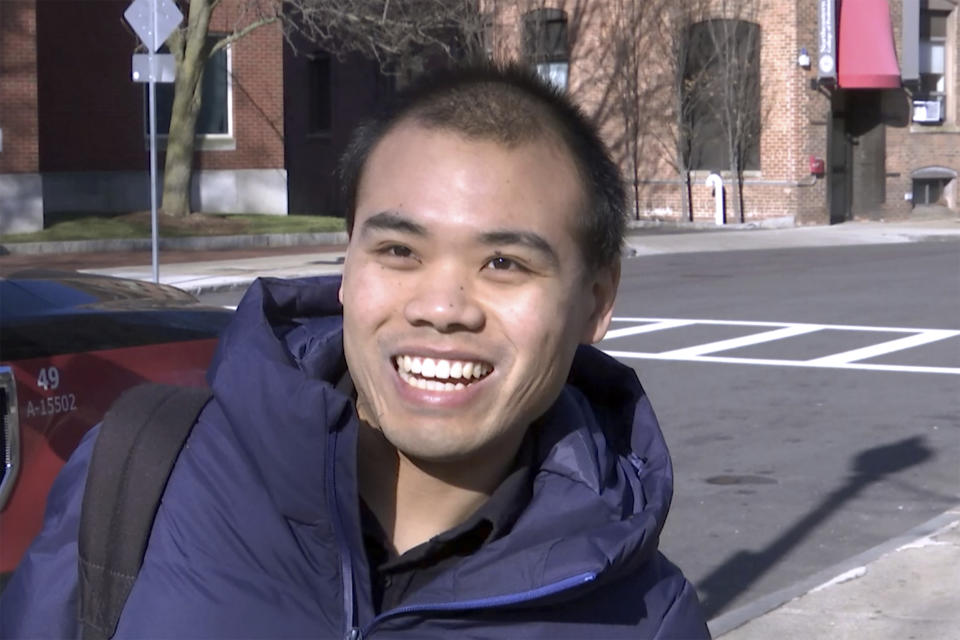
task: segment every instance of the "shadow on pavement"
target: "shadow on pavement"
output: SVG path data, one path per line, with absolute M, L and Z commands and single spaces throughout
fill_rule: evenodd
M 847 483 L 826 496 L 821 504 L 787 530 L 764 550 L 758 552 L 740 551 L 728 558 L 696 586 L 708 619 L 715 616 L 736 597 L 745 591 L 831 514 L 871 484 L 885 477 L 926 461 L 934 455 L 922 436 L 915 436 L 898 442 L 865 450 L 854 459 L 852 473 Z

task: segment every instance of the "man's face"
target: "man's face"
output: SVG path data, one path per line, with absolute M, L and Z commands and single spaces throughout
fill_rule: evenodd
M 344 341 L 347 364 L 357 389 L 360 417 L 383 433 L 402 455 L 414 460 L 444 462 L 477 460 L 514 451 L 529 424 L 553 403 L 564 384 L 577 344 L 599 340 L 607 328 L 619 273 L 616 267 L 594 273 L 584 264 L 574 223 L 587 199 L 571 157 L 559 144 L 541 140 L 510 149 L 495 142 L 470 140 L 452 132 L 402 123 L 384 137 L 369 157 L 358 191 L 354 226 L 345 261 L 341 297 L 344 307 Z

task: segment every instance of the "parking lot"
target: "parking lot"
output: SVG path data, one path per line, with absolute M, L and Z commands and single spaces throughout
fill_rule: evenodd
M 695 582 L 711 619 L 773 594 L 902 533 L 960 503 L 960 253 L 955 243 L 919 243 L 889 246 L 801 248 L 783 250 L 652 255 L 625 261 L 623 281 L 614 323 L 600 347 L 635 368 L 652 401 L 675 461 L 675 501 L 662 538 L 662 548 Z

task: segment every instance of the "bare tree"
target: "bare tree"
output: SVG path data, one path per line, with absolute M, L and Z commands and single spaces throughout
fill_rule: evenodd
M 710 43 L 714 56 L 710 66 L 709 102 L 722 131 L 726 148 L 728 167 L 736 182 L 735 212 L 740 222 L 745 220 L 743 190 L 744 172 L 748 165 L 758 161 L 759 139 L 763 122 L 761 79 L 759 59 L 760 51 L 760 28 L 757 22 L 760 0 L 721 0 L 720 17 L 703 22 L 703 32 Z
M 650 107 L 659 88 L 643 79 L 650 61 L 654 39 L 647 37 L 651 22 L 666 2 L 638 2 L 634 0 L 612 0 L 610 10 L 610 39 L 613 61 L 610 87 L 618 118 L 622 127 L 624 154 L 632 190 L 635 218 L 640 219 L 641 161 L 652 121 Z
M 659 93 L 667 118 L 661 120 L 654 134 L 654 139 L 666 154 L 667 162 L 679 175 L 681 183 L 681 202 L 682 218 L 693 221 L 691 174 L 694 169 L 694 143 L 701 134 L 703 105 L 707 95 L 706 89 L 708 77 L 702 51 L 694 52 L 693 31 L 695 25 L 703 21 L 709 13 L 710 0 L 675 0 L 665 2 L 656 24 L 657 46 L 654 56 L 663 63 L 663 90 Z
M 166 43 L 174 57 L 177 70 L 166 151 L 162 204 L 163 213 L 170 215 L 187 215 L 190 211 L 190 184 L 193 168 L 196 126 L 201 107 L 204 67 L 211 56 L 257 29 L 272 25 L 283 30 L 289 43 L 297 33 L 337 56 L 356 52 L 379 62 L 382 70 L 388 73 L 413 73 L 416 62 L 430 56 L 454 57 L 475 55 L 481 38 L 476 0 L 288 0 L 175 0 L 186 16 L 186 22 L 169 37 Z M 238 16 L 230 32 L 215 40 L 209 37 L 212 14 L 221 4 L 232 5 Z

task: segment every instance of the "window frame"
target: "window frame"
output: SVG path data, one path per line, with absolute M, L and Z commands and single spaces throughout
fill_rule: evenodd
M 333 98 L 334 94 L 333 86 L 334 62 L 331 55 L 323 51 L 317 51 L 307 56 L 308 62 L 310 82 L 307 95 L 307 108 L 306 137 L 310 139 L 329 139 L 332 135 L 334 124 Z M 328 88 L 326 99 L 327 103 L 327 129 L 316 128 L 313 115 L 318 97 L 315 84 L 317 71 L 316 65 L 321 62 L 325 62 Z
M 233 89 L 233 44 L 231 43 L 221 49 L 225 56 L 226 92 L 225 96 L 226 108 L 226 121 L 227 129 L 226 133 L 195 133 L 195 150 L 204 151 L 230 151 L 236 149 Z M 145 148 L 149 149 L 150 138 L 149 125 L 149 101 L 148 94 L 149 88 L 145 83 L 144 90 L 144 130 Z M 157 148 L 165 149 L 169 135 L 166 133 L 157 132 Z M 207 37 L 215 42 L 228 34 L 210 33 Z M 160 51 L 166 51 L 165 45 Z M 205 65 L 212 60 L 208 58 Z
M 522 27 L 522 51 L 524 59 L 530 64 L 542 80 L 564 92 L 568 91 L 571 51 L 569 36 L 569 22 L 565 10 L 554 8 L 540 8 L 525 13 L 521 21 Z M 563 36 L 557 38 L 556 46 L 541 49 L 541 45 L 549 45 L 547 34 L 550 25 L 561 25 L 558 32 Z
M 761 63 L 763 34 L 761 25 L 751 20 L 738 18 L 709 17 L 690 25 L 688 34 L 690 51 L 685 78 L 709 72 L 711 67 L 720 64 L 711 32 L 711 23 L 732 23 L 732 35 L 737 36 L 743 33 L 744 39 L 737 38 L 733 45 L 737 50 L 737 55 L 750 61 L 749 70 L 756 74 L 756 122 L 757 130 L 744 154 L 742 172 L 744 176 L 762 176 L 763 98 L 763 71 Z M 692 98 L 700 104 L 684 116 L 700 119 L 689 122 L 685 126 L 692 137 L 684 147 L 688 156 L 686 163 L 692 173 L 707 175 L 717 173 L 723 176 L 734 176 L 734 169 L 730 165 L 723 122 L 716 105 L 710 104 L 710 87 L 706 96 Z M 751 56 L 751 51 L 738 51 L 752 43 L 756 49 Z M 711 166 L 710 160 L 716 157 L 719 161 L 718 166 Z M 705 48 L 709 43 L 711 50 Z

